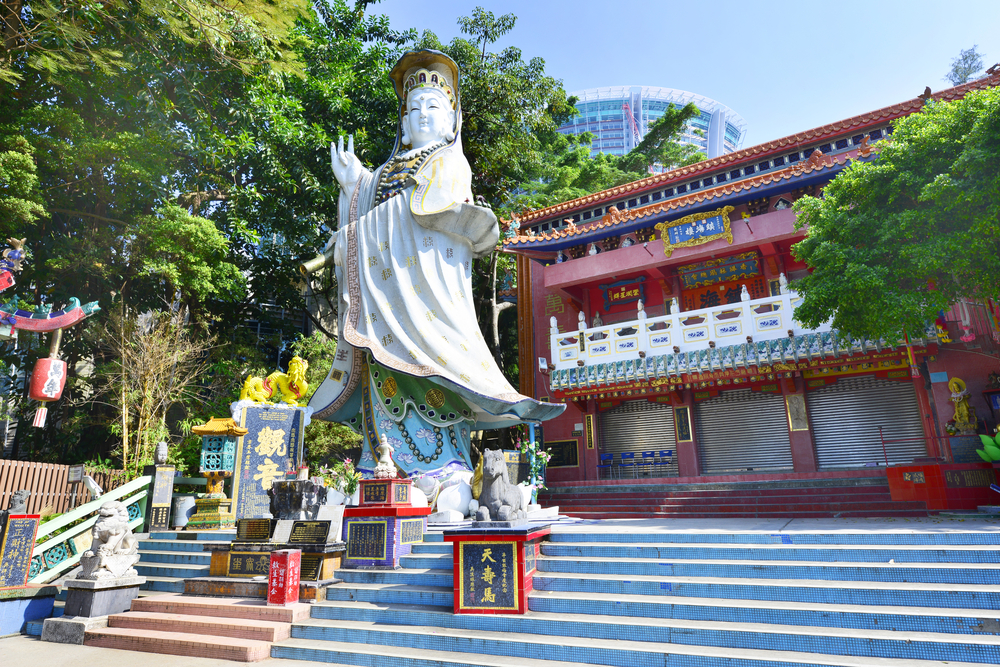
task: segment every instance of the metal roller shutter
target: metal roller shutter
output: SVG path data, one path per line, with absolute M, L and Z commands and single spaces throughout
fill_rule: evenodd
M 793 468 L 784 400 L 781 394 L 754 392 L 748 389 L 721 392 L 720 396 L 695 404 L 696 426 L 701 463 L 701 474 L 709 474 L 747 470 L 760 471 Z
M 820 470 L 878 463 L 884 465 L 886 457 L 883 453 L 878 427 L 882 426 L 886 440 L 912 440 L 908 442 L 887 443 L 885 447 L 890 465 L 911 463 L 914 458 L 927 455 L 919 408 L 913 384 L 882 379 L 872 376 L 841 378 L 834 384 L 807 393 L 807 406 L 817 457 L 817 465 Z
M 635 452 L 637 461 L 641 460 L 641 452 L 648 451 L 673 450 L 672 464 L 656 466 L 656 476 L 678 476 L 676 442 L 672 405 L 652 403 L 646 400 L 627 401 L 612 409 L 600 414 L 600 449 L 602 453 L 610 453 Z

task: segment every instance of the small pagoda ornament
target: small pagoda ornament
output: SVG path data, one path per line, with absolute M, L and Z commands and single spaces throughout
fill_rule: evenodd
M 233 419 L 212 417 L 206 424 L 192 428 L 192 432 L 202 437 L 202 446 L 199 471 L 207 480 L 207 490 L 203 497 L 195 501 L 197 511 L 191 518 L 187 526 L 188 530 L 210 530 L 231 528 L 235 526 L 235 517 L 232 511 L 232 500 L 227 497 L 224 491 L 224 480 L 233 474 L 237 439 L 246 434 L 249 430 L 238 426 Z

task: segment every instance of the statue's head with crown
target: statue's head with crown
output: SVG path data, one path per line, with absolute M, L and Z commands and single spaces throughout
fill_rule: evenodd
M 441 52 L 430 50 L 408 52 L 402 56 L 390 74 L 400 101 L 400 127 L 395 153 L 402 149 L 419 149 L 442 142 L 451 143 L 456 140 L 460 129 L 461 110 L 458 91 L 459 70 L 453 60 Z

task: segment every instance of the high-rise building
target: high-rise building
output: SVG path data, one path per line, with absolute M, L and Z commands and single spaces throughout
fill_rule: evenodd
M 740 149 L 746 133 L 746 121 L 730 108 L 712 99 L 683 90 L 646 86 L 617 86 L 588 89 L 570 94 L 578 99 L 576 106 L 580 114 L 558 130 L 563 133 L 579 135 L 589 130 L 595 137 L 592 147 L 592 156 L 602 152 L 621 156 L 634 149 L 645 135 L 651 123 L 660 118 L 671 105 L 679 107 L 694 103 L 701 113 L 690 121 L 681 141 L 695 146 L 711 159 Z

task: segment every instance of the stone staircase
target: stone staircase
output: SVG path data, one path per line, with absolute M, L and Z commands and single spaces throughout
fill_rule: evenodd
M 202 550 L 203 545 L 214 542 L 231 541 L 235 535 L 235 531 L 167 532 L 154 532 L 146 536 L 139 536 L 139 551 L 142 557 L 136 567 L 138 573 L 148 579 L 140 588 L 140 597 L 168 592 L 183 593 L 184 589 L 183 579 L 189 577 L 207 576 L 209 572 L 210 554 Z M 57 596 L 52 616 L 59 617 L 63 615 L 67 592 L 64 588 Z M 27 623 L 26 634 L 32 636 L 41 636 L 44 619 Z
M 183 578 L 209 576 L 210 553 L 203 550 L 204 545 L 214 543 L 229 543 L 235 536 L 235 531 L 167 531 L 152 533 L 146 538 L 140 540 L 139 547 L 141 558 L 136 567 L 139 574 L 147 578 L 147 582 L 142 586 L 142 590 L 152 592 L 164 592 L 183 593 L 184 589 Z
M 107 628 L 87 630 L 83 645 L 164 654 L 191 656 L 249 662 L 264 660 L 269 657 L 272 643 L 289 638 L 292 621 L 308 619 L 310 605 L 302 603 L 281 607 L 269 607 L 264 601 L 187 596 L 170 593 L 133 600 L 130 612 L 108 616 Z
M 621 480 L 619 484 L 606 486 L 584 484 L 550 489 L 539 495 L 539 503 L 544 506 L 558 505 L 562 514 L 588 519 L 659 518 L 783 518 L 884 517 L 927 517 L 928 513 L 925 502 L 892 501 L 886 477 L 849 480 L 790 480 L 778 482 L 756 483 L 663 484 L 655 481 Z
M 526 616 L 452 614 L 451 544 L 440 541 L 440 534 L 429 533 L 397 571 L 339 570 L 344 583 L 327 590 L 327 601 L 313 605 L 311 618 L 293 623 L 290 638 L 272 646 L 271 657 L 364 666 L 439 667 L 575 667 L 583 665 L 710 667 L 798 667 L 808 665 L 920 667 L 946 662 L 973 665 L 1000 664 L 1000 532 L 857 532 L 807 533 L 645 531 L 625 523 L 613 529 L 606 524 L 558 529 L 543 547 Z

